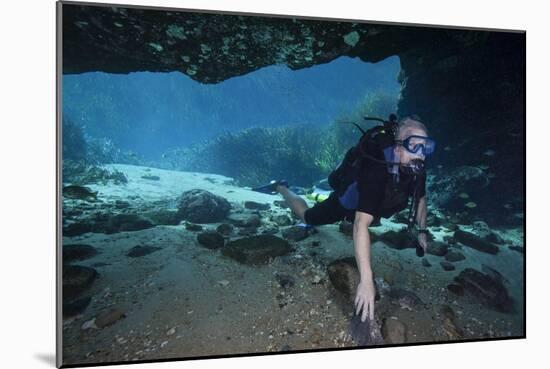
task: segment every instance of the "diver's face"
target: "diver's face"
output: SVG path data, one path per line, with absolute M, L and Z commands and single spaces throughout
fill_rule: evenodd
M 400 159 L 400 163 L 404 165 L 409 164 L 412 160 L 416 159 L 425 160 L 425 156 L 422 152 L 422 150 L 418 150 L 416 153 L 412 153 L 404 148 L 402 145 L 396 145 L 395 151 L 397 155 Z M 403 137 L 399 138 L 404 141 L 407 137 L 414 136 L 427 136 L 423 130 L 416 128 L 412 128 L 414 129 L 409 129 Z M 410 146 L 413 146 L 417 144 L 426 144 L 426 140 L 419 137 L 413 137 L 409 142 Z

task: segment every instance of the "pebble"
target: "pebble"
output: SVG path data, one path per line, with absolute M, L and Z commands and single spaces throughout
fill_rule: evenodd
M 172 336 L 171 335 L 175 334 L 176 330 L 176 328 L 174 327 L 170 329 L 166 332 L 167 337 L 168 336 Z
M 96 318 L 92 318 L 92 319 L 87 321 L 82 324 L 81 329 L 84 330 L 92 329 L 92 328 L 96 329 L 98 328 L 96 324 L 95 323 Z

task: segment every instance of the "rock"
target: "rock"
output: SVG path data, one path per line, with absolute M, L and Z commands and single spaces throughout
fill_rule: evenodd
M 167 210 L 153 210 L 155 211 L 150 211 L 142 213 L 143 216 L 151 221 L 154 225 L 178 225 L 182 219 L 178 215 L 177 211 Z
M 308 237 L 309 236 L 309 232 L 307 228 L 303 226 L 293 226 L 283 230 L 282 233 L 283 237 L 286 239 L 294 241 L 300 241 Z
M 345 220 L 342 220 L 339 225 L 339 231 L 345 235 L 349 237 L 352 237 L 353 235 L 353 223 L 349 222 Z
M 62 255 L 63 263 L 69 263 L 75 261 L 85 260 L 94 257 L 98 253 L 96 248 L 92 246 L 83 244 L 70 244 L 68 245 L 63 245 L 62 251 Z
M 63 187 L 62 192 L 63 197 L 71 199 L 76 199 L 88 201 L 93 201 L 97 200 L 97 193 L 99 192 L 94 192 L 90 190 L 90 188 L 82 186 L 74 185 L 71 185 Z
M 261 219 L 259 215 L 255 214 L 251 214 L 243 213 L 245 214 L 235 213 L 231 213 L 227 218 L 230 222 L 239 227 L 257 227 L 261 225 Z
M 175 334 L 176 333 L 176 329 L 177 328 L 173 327 L 169 329 L 166 333 L 167 336 L 170 336 Z
M 269 210 L 270 208 L 270 204 L 266 203 L 265 204 L 259 203 L 252 201 L 245 201 L 244 206 L 245 208 L 255 210 Z
M 451 271 L 455 270 L 455 266 L 451 263 L 447 261 L 441 261 L 440 264 L 443 269 L 443 270 L 447 271 Z
M 445 260 L 449 262 L 456 262 L 460 261 L 465 260 L 465 256 L 461 253 L 456 251 L 451 251 L 445 256 Z
M 187 230 L 194 231 L 199 231 L 203 230 L 203 227 L 200 225 L 188 222 L 185 222 L 184 225 Z
M 196 223 L 212 223 L 220 221 L 224 219 L 230 211 L 231 207 L 230 203 L 225 198 L 212 194 L 211 192 L 199 189 L 195 189 L 184 192 L 180 197 L 178 203 L 178 216 L 183 219 Z
M 95 324 L 99 329 L 106 327 L 115 323 L 119 320 L 126 317 L 125 313 L 122 309 L 118 308 L 111 308 L 111 309 L 104 311 L 97 315 L 95 319 Z
M 94 232 L 110 234 L 126 231 L 136 231 L 151 228 L 155 226 L 151 221 L 137 214 L 127 213 L 129 214 L 118 214 L 110 216 L 108 215 L 106 220 L 102 220 L 103 218 L 97 220 L 94 226 Z
M 398 232 L 394 231 L 389 231 L 380 235 L 381 236 L 374 237 L 374 239 L 382 241 L 388 246 L 392 248 L 400 250 L 408 248 L 413 248 L 415 247 L 406 229 L 404 229 Z
M 239 236 L 252 236 L 256 235 L 258 230 L 257 227 L 251 226 L 249 227 L 247 227 L 239 228 L 238 233 Z
M 277 274 L 275 277 L 280 286 L 284 289 L 287 289 L 293 287 L 295 284 L 295 280 L 292 276 L 288 275 L 281 275 Z
M 148 246 L 142 246 L 138 245 L 138 246 L 133 247 L 127 252 L 127 256 L 130 257 L 142 257 L 162 249 L 160 247 Z
M 466 246 L 473 248 L 479 251 L 491 254 L 496 254 L 499 250 L 497 246 L 478 237 L 475 234 L 458 229 L 454 234 L 454 238 L 459 242 Z
M 241 263 L 251 265 L 259 265 L 267 263 L 270 258 L 285 255 L 293 251 L 291 245 L 285 240 L 273 235 L 265 234 L 267 235 L 260 235 L 243 238 L 228 242 L 225 247 L 222 248 L 222 254 L 226 256 L 234 259 Z
M 487 275 L 494 280 L 498 281 L 500 283 L 508 282 L 508 281 L 501 273 L 494 269 L 484 264 L 481 264 L 481 271 Z
M 502 283 L 481 272 L 471 268 L 467 268 L 454 278 L 455 282 L 463 287 L 466 293 L 472 296 L 482 304 L 494 310 L 505 313 L 511 313 L 515 311 L 513 299 L 510 297 L 506 288 Z
M 397 304 L 402 308 L 410 311 L 414 310 L 413 308 L 425 307 L 424 303 L 414 292 L 401 288 L 395 287 L 390 289 L 389 295 L 391 302 Z
M 231 235 L 231 234 L 233 231 L 234 227 L 230 224 L 226 223 L 221 223 L 216 229 L 216 231 L 222 235 L 227 236 Z
M 63 228 L 63 236 L 66 237 L 71 237 L 76 236 L 93 231 L 93 223 L 87 222 L 80 222 L 76 223 L 73 223 Z
M 422 265 L 426 267 L 431 267 L 431 265 L 427 259 L 428 258 L 422 258 Z
M 77 265 L 63 265 L 62 270 L 62 292 L 63 300 L 67 301 L 78 295 L 90 287 L 96 278 L 98 274 L 96 270 L 89 267 Z
M 360 275 L 357 266 L 356 261 L 354 257 L 348 257 L 342 259 L 336 260 L 330 263 L 327 267 L 327 272 L 330 280 L 335 289 L 342 293 L 346 299 L 351 300 L 355 295 L 356 289 L 360 279 Z
M 283 214 L 278 214 L 280 215 L 275 215 L 271 217 L 271 220 L 279 226 L 287 226 L 291 224 L 292 224 L 292 220 L 287 215 Z
M 382 335 L 386 344 L 401 344 L 407 342 L 407 328 L 405 324 L 400 321 L 396 319 L 391 318 L 387 318 L 383 320 L 382 331 Z
M 223 236 L 216 231 L 207 231 L 202 233 L 198 234 L 197 239 L 198 243 L 207 248 L 212 249 L 218 249 L 224 246 L 224 240 Z
M 357 346 L 362 346 L 379 345 L 384 344 L 384 339 L 381 332 L 379 324 L 375 316 L 375 320 L 370 320 L 368 316 L 363 323 L 361 320 L 361 315 L 355 315 L 355 313 L 350 321 L 348 329 L 351 337 Z
M 509 245 L 509 249 L 520 253 L 523 254 L 524 254 L 524 250 L 523 247 L 511 245 L 510 247 Z
M 275 226 L 265 226 L 262 230 L 261 234 L 273 234 L 273 235 L 278 233 L 279 232 L 279 228 Z
M 428 243 L 427 253 L 432 255 L 439 256 L 444 256 L 446 255 L 448 251 L 448 247 L 445 243 L 437 241 L 433 241 Z
M 484 238 L 485 238 L 491 234 L 491 231 L 488 225 L 483 221 L 475 221 L 472 223 L 472 227 L 479 237 Z
M 68 318 L 83 313 L 91 301 L 91 297 L 86 297 L 66 302 L 63 300 L 62 311 L 63 318 Z
M 455 294 L 455 295 L 462 296 L 464 295 L 464 289 L 461 285 L 452 283 L 448 285 L 447 284 L 447 289 L 451 292 Z

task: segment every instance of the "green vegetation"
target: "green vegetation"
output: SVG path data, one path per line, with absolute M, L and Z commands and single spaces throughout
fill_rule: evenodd
M 325 126 L 305 125 L 292 125 L 274 128 L 254 127 L 234 133 L 225 133 L 212 140 L 188 149 L 177 149 L 163 155 L 165 162 L 161 166 L 180 170 L 216 173 L 232 177 L 241 185 L 254 186 L 276 178 L 286 178 L 291 184 L 306 187 L 328 175 L 339 163 L 348 149 L 357 142 L 361 134 L 355 126 L 343 122 L 354 121 L 366 129 L 377 123 L 364 123 L 363 117 L 366 115 L 386 118 L 390 113 L 395 111 L 395 96 L 377 93 L 366 95 L 362 102 L 350 113 Z

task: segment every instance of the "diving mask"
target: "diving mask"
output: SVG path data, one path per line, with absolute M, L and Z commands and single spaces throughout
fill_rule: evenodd
M 415 154 L 421 151 L 422 155 L 427 156 L 433 153 L 435 149 L 435 140 L 429 137 L 423 136 L 412 135 L 403 140 L 396 140 L 395 142 L 400 145 L 404 147 L 409 153 Z

